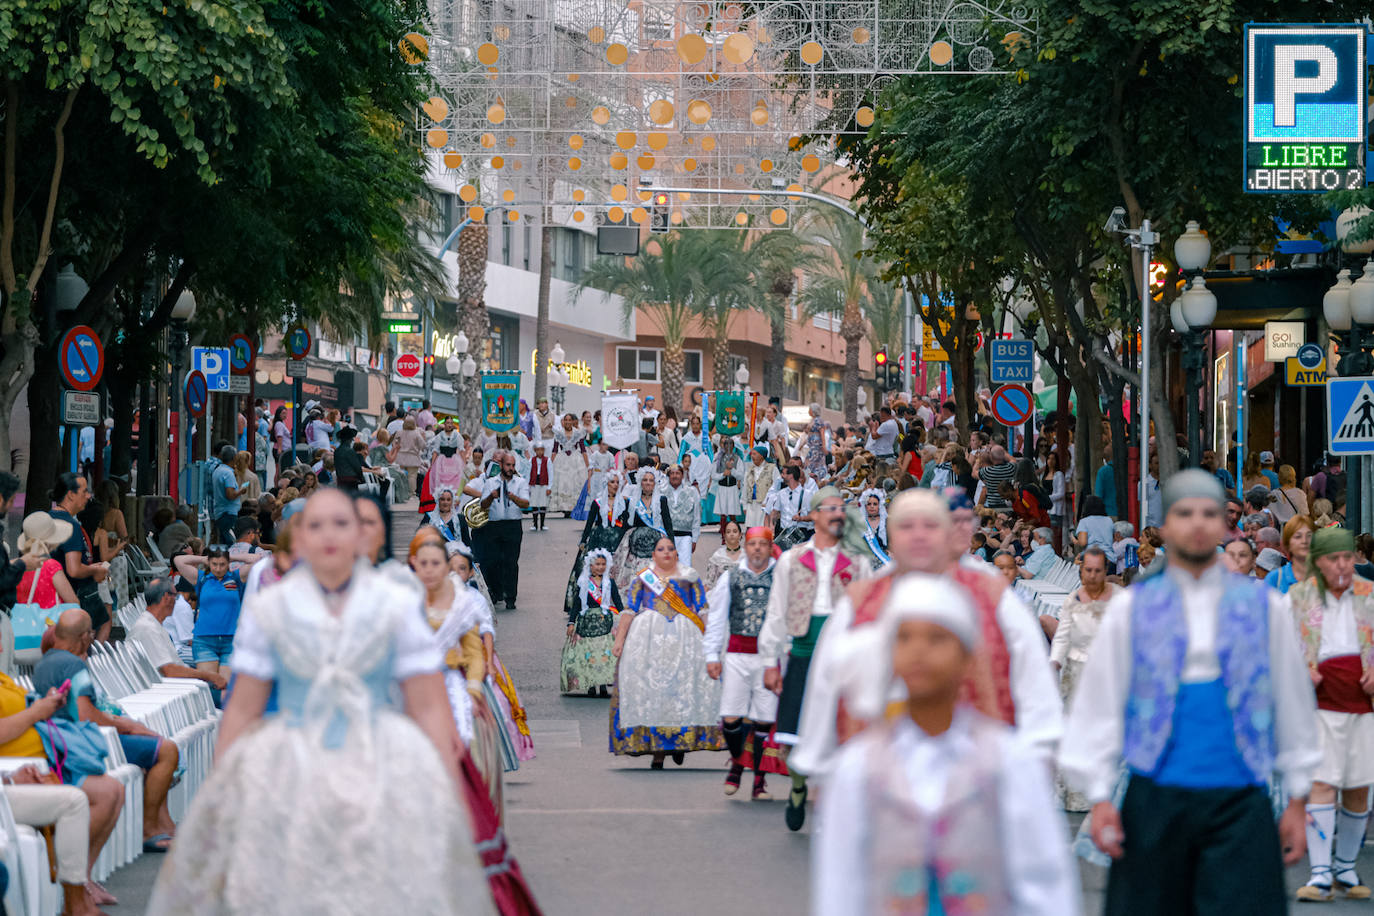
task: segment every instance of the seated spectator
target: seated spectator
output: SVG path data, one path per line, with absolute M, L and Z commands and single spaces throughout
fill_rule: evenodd
M 17 548 L 20 554 L 31 554 L 45 558 L 38 570 L 26 572 L 16 589 L 17 599 L 23 603 L 33 603 L 44 609 L 54 608 L 59 603 L 79 604 L 74 590 L 63 569 L 63 564 L 52 556 L 72 534 L 70 523 L 51 517 L 48 513 L 39 511 L 31 514 L 24 519 L 22 532 L 17 541 Z
M 1113 540 L 1112 547 L 1116 570 L 1125 569 L 1128 549 L 1134 547 L 1138 552 L 1139 542 L 1134 536 L 1134 526 L 1128 521 L 1117 521 L 1112 527 L 1112 536 Z
M 197 613 L 192 644 L 194 665 L 200 669 L 213 672 L 228 666 L 242 601 L 243 585 L 240 569 L 231 569 L 229 554 L 224 550 L 214 549 L 205 556 L 184 556 L 176 558 L 176 571 L 197 586 Z
M 1034 529 L 1031 533 L 1032 548 L 1024 563 L 1024 568 L 1034 578 L 1040 578 L 1046 575 L 1055 565 L 1059 558 L 1052 545 L 1053 532 L 1051 528 L 1042 526 Z
M 983 532 L 979 531 L 972 534 L 969 554 L 981 560 L 987 560 L 988 554 L 988 538 Z
M 194 535 L 195 511 L 186 505 L 180 505 L 176 510 L 174 519 L 161 528 L 156 537 L 159 552 L 165 557 L 169 559 L 186 551 L 188 543 Z M 157 526 L 158 518 L 165 518 L 166 509 L 161 509 L 155 516 L 153 525 Z
M 101 912 L 97 907 L 118 902 L 102 886 L 89 880 L 89 866 L 95 862 L 113 830 L 124 803 L 124 788 L 116 779 L 103 774 L 84 777 L 79 786 L 52 783 L 44 745 L 35 725 L 52 717 L 68 699 L 55 689 L 28 704 L 25 690 L 8 677 L 0 673 L 0 757 L 34 759 L 34 764 L 11 772 L 3 778 L 5 797 L 17 823 L 33 827 L 54 826 L 53 850 L 64 899 L 64 912 L 70 916 L 92 916 Z
M 1080 520 L 1075 530 L 1074 545 L 1081 549 L 1093 546 L 1097 547 L 1111 554 L 1114 534 L 1113 520 L 1107 513 L 1105 504 L 1101 498 L 1095 495 L 1089 495 L 1084 498 Z
M 993 564 L 1010 586 L 1022 578 L 1031 578 L 1030 574 L 1017 564 L 1016 558 L 1009 552 L 1005 550 L 998 550 L 993 557 Z
M 1284 558 L 1280 551 L 1270 546 L 1260 550 L 1254 565 L 1254 573 L 1258 578 L 1267 579 L 1270 573 L 1281 568 L 1284 564 Z
M 217 672 L 204 671 L 182 664 L 172 638 L 162 624 L 173 615 L 177 599 L 171 580 L 157 577 L 145 586 L 144 594 L 146 609 L 135 621 L 129 631 L 129 638 L 139 645 L 154 668 L 165 678 L 186 678 L 204 680 L 217 690 L 223 690 L 226 685 L 226 678 Z
M 144 770 L 143 851 L 148 852 L 167 852 L 175 827 L 166 804 L 168 790 L 178 765 L 179 755 L 176 745 L 130 718 L 105 712 L 97 702 L 100 698 L 85 661 L 94 633 L 89 615 L 78 607 L 62 613 L 53 632 L 53 646 L 34 669 L 32 679 L 35 690 L 42 694 L 71 681 L 66 710 L 70 718 L 116 729 L 126 760 Z

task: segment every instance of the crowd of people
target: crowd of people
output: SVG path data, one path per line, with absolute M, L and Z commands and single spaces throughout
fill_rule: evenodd
M 67 773 L 40 738 L 45 721 L 114 726 L 129 760 L 145 770 L 144 849 L 168 853 L 151 912 L 201 912 L 212 898 L 232 912 L 277 912 L 294 900 L 340 912 L 385 911 L 399 900 L 424 913 L 539 912 L 504 839 L 504 776 L 535 754 L 523 706 L 497 651 L 497 608 L 516 610 L 524 532 L 547 532 L 549 515 L 581 525 L 561 609 L 560 691 L 608 701 L 608 751 L 662 768 L 696 751 L 726 751 L 723 793 L 734 796 L 752 771 L 751 800 L 770 802 L 769 774 L 785 784 L 784 823 L 796 832 L 812 817 L 812 910 L 818 914 L 969 911 L 1071 914 L 1081 909 L 1074 853 L 1109 867 L 1107 913 L 1198 913 L 1218 901 L 1244 912 L 1286 912 L 1283 866 L 1307 856 L 1311 874 L 1298 900 L 1370 897 L 1357 870 L 1374 780 L 1374 540 L 1343 528 L 1345 474 L 1328 458 L 1305 479 L 1264 451 L 1235 466 L 1211 453 L 1164 481 L 1152 454 L 1140 526 L 1129 521 L 1108 462 L 1076 493 L 1073 445 L 1047 423 L 1033 449 L 979 419 L 959 430 L 953 403 L 893 397 L 857 427 L 828 424 L 814 404 L 806 421 L 789 425 L 771 404 L 743 436 L 719 435 L 698 410 L 680 419 L 645 398 L 638 442 L 611 450 L 594 414 L 555 416 L 541 400 L 508 432 L 461 435 L 450 421 L 416 411 L 363 434 L 319 416 L 316 465 L 285 461 L 274 482 L 244 477 L 233 445 L 220 448 L 206 537 L 188 507 L 160 506 L 152 538 L 172 568 L 143 585 L 147 609 L 126 635 L 111 627 L 111 552 L 130 549 L 116 491 L 93 512 L 85 477 L 62 475 L 50 508 L 25 517 L 17 561 L 0 556 L 0 604 L 40 604 L 58 614 L 35 657 L 16 652 L 0 621 L 0 755 L 36 758 L 4 786 L 19 822 L 57 825 L 58 870 L 73 914 L 112 903 L 88 872 L 123 804 L 99 772 Z M 218 765 L 182 824 L 172 824 L 164 799 L 177 764 L 176 746 L 113 709 L 83 669 L 91 643 L 132 639 L 162 676 L 203 679 L 224 707 Z M 402 550 L 391 545 L 390 510 L 402 493 L 418 503 L 420 528 Z M 7 675 L 33 663 L 31 702 Z M 11 500 L 19 482 L 0 474 L 0 497 Z M 1075 840 L 1065 812 L 1086 815 Z M 373 849 L 365 868 L 347 850 Z

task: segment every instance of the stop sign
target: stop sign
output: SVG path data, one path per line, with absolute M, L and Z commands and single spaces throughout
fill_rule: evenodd
M 396 370 L 401 376 L 408 378 L 412 378 L 416 376 L 421 372 L 422 366 L 422 362 L 420 358 L 413 354 L 402 354 L 396 358 L 395 366 Z

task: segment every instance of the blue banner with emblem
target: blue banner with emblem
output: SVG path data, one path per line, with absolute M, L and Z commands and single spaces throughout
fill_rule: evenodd
M 518 421 L 517 414 L 521 373 L 517 370 L 506 372 L 484 372 L 481 378 L 482 416 L 482 424 L 493 431 L 498 432 L 506 431 L 515 427 Z

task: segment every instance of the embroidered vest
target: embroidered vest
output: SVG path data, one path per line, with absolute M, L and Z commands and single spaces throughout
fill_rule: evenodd
M 729 622 L 731 635 L 757 637 L 764 622 L 775 567 L 771 567 L 759 574 L 754 573 L 746 567 L 737 567 L 728 571 L 730 579 L 730 611 Z
M 789 578 L 785 621 L 789 635 L 795 638 L 805 636 L 809 628 L 819 580 L 813 547 L 808 543 L 789 550 L 779 562 L 789 562 L 789 556 L 796 552 L 790 561 L 792 565 Z M 841 548 L 837 548 L 836 558 L 829 585 L 832 605 L 855 577 L 853 560 Z
M 868 788 L 874 840 L 870 850 L 870 886 L 874 913 L 924 916 L 931 911 L 929 896 L 933 880 L 942 908 L 933 912 L 1005 914 L 1014 910 L 1006 883 L 1006 864 L 1001 852 L 1008 839 L 1002 835 L 999 802 L 999 739 L 1006 726 L 974 713 L 970 731 L 975 748 L 960 765 L 951 768 L 943 801 L 936 812 L 924 811 L 910 796 L 903 765 L 891 751 L 891 725 L 869 733 L 862 739 L 874 742 L 866 758 L 869 769 Z
M 1009 651 L 997 617 L 997 609 L 1005 586 L 999 577 L 957 565 L 948 575 L 966 591 L 978 616 L 981 640 L 961 696 L 984 715 L 1013 726 L 1016 722 L 1015 703 L 1011 688 Z M 895 578 L 894 573 L 868 580 L 860 581 L 851 586 L 848 593 L 854 609 L 853 627 L 875 622 L 880 616 Z
M 1172 734 L 1175 708 L 1187 647 L 1187 628 L 1180 592 L 1168 574 L 1150 577 L 1138 586 L 1131 612 L 1132 672 L 1125 716 L 1123 758 L 1132 769 L 1145 775 L 1156 773 Z M 1266 783 L 1273 769 L 1275 749 L 1273 730 L 1274 700 L 1269 668 L 1269 608 L 1267 586 L 1255 580 L 1227 573 L 1218 615 L 1216 645 L 1237 749 L 1256 782 Z
M 1320 651 L 1323 619 L 1326 608 L 1323 593 L 1318 587 L 1315 579 L 1311 578 L 1291 586 L 1288 596 L 1301 637 L 1306 661 L 1310 669 L 1316 670 Z M 1361 661 L 1366 671 L 1374 664 L 1374 583 L 1355 575 L 1350 587 Z

